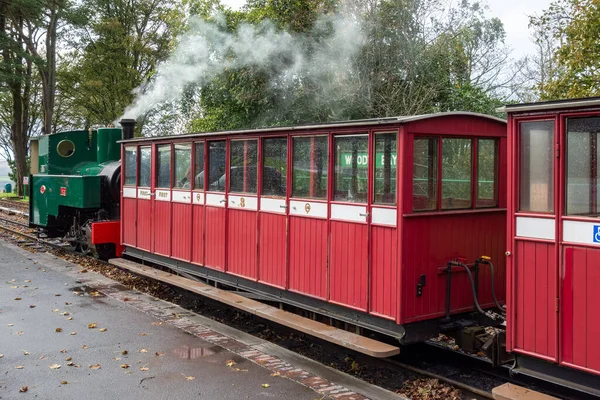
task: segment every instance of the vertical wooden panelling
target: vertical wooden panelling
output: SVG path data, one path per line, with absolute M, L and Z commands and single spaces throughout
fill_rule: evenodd
M 122 198 L 123 216 L 122 220 L 123 226 L 123 244 L 128 245 L 135 247 L 137 246 L 136 229 L 136 225 L 137 213 L 136 208 L 137 200 L 132 198 Z
M 152 204 L 151 200 L 145 200 L 137 199 L 137 247 L 147 251 L 152 251 Z
M 205 239 L 206 243 L 205 252 L 205 266 L 223 271 L 225 268 L 225 220 L 226 212 L 225 208 L 205 207 L 205 216 L 206 220 Z
M 256 237 L 257 231 L 257 215 L 255 211 L 246 211 L 233 209 L 229 209 L 228 221 L 227 272 L 252 279 L 256 279 L 257 275 L 256 261 L 257 255 L 257 241 Z
M 370 302 L 370 311 L 374 314 L 387 317 L 395 318 L 397 314 L 397 295 L 398 291 L 397 282 L 397 232 L 396 227 L 392 228 L 376 226 L 371 226 L 372 247 L 371 258 L 371 279 Z
M 192 204 L 172 203 L 172 256 L 175 258 L 187 261 L 191 261 L 192 227 Z
M 167 256 L 171 256 L 171 203 L 164 201 L 154 201 L 154 213 L 153 217 L 154 225 L 153 223 L 154 231 L 154 252 L 161 255 Z
M 598 340 L 600 336 L 600 320 L 598 316 L 598 304 L 600 304 L 600 291 L 597 284 L 600 280 L 600 250 L 596 249 L 571 247 L 565 249 L 565 273 L 563 284 L 562 318 L 561 357 L 563 362 L 600 373 L 600 347 Z
M 267 213 L 260 213 L 259 236 L 259 281 L 264 283 L 282 288 L 285 288 L 287 267 L 286 262 L 286 241 L 287 237 L 286 228 L 286 216 Z
M 293 217 L 289 217 L 290 229 L 290 242 L 289 289 L 294 291 L 323 299 L 327 297 L 327 220 L 322 220 L 303 217 Z
M 473 214 L 453 214 L 404 218 L 404 237 L 402 245 L 403 256 L 402 275 L 402 307 L 403 323 L 435 318 L 444 315 L 446 302 L 446 273 L 439 273 L 439 268 L 445 267 L 448 261 L 458 258 L 463 258 L 472 263 L 481 256 L 489 256 L 494 264 L 495 270 L 495 289 L 498 300 L 504 302 L 506 286 L 505 247 L 506 233 L 505 212 L 500 211 L 491 213 Z M 466 273 L 458 272 L 452 274 L 451 303 L 451 312 L 463 312 L 473 308 L 473 298 L 470 283 Z M 490 269 L 482 264 L 479 275 L 480 289 L 479 303 L 486 307 L 493 306 Z M 424 274 L 426 283 L 423 289 L 421 296 L 417 296 L 417 286 Z
M 368 225 L 335 221 L 331 221 L 331 237 L 330 260 L 329 289 L 330 301 L 364 311 L 367 311 L 368 297 L 368 270 L 367 235 Z
M 515 339 L 514 348 L 539 355 L 553 360 L 556 356 L 555 352 L 557 336 L 556 286 L 557 272 L 555 260 L 555 248 L 554 244 L 517 241 L 516 254 L 517 260 L 515 264 L 516 312 L 515 328 L 517 333 Z
M 205 228 L 204 219 L 204 211 L 205 207 L 202 205 L 192 205 L 192 219 L 193 223 L 192 228 L 192 262 L 200 265 L 204 264 L 204 233 Z

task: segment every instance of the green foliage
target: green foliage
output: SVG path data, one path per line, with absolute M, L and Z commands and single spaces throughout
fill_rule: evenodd
M 546 100 L 566 98 L 576 98 L 600 95 L 600 73 L 597 66 L 600 61 L 600 43 L 598 39 L 600 35 L 600 2 L 593 0 L 559 0 L 552 3 L 550 7 L 543 13 L 541 17 L 532 19 L 531 24 L 545 34 L 552 36 L 560 43 L 554 54 L 558 68 L 553 76 L 547 82 L 543 82 L 540 88 L 542 99 Z

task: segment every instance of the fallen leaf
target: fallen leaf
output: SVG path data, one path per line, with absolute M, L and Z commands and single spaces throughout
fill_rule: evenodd
M 272 377 L 276 377 L 281 375 L 280 372 L 277 371 L 271 374 Z
M 51 311 L 55 313 L 59 312 L 59 309 L 54 309 Z
M 165 353 L 163 352 L 156 352 L 155 355 L 159 357 L 165 355 Z
M 33 308 L 32 309 L 36 307 L 36 305 L 29 305 L 29 308 Z
M 99 332 L 104 332 L 108 329 L 106 328 L 101 328 L 100 327 Z
M 67 350 L 66 349 L 63 349 L 59 351 L 64 354 L 65 353 L 67 353 Z
M 151 325 L 158 326 L 162 325 L 165 323 L 163 322 L 152 322 Z
M 83 269 L 78 272 L 80 273 L 85 273 L 89 272 L 85 269 Z
M 73 318 L 72 317 L 68 317 L 67 320 L 73 320 Z
M 150 369 L 147 367 L 140 367 L 140 371 L 147 371 Z
M 72 359 L 72 357 L 69 357 L 64 360 L 66 361 L 71 361 Z
M 71 332 L 70 335 L 77 335 L 77 332 Z
M 73 303 L 69 302 L 65 302 L 65 305 L 69 306 L 70 305 Z M 68 314 L 67 312 L 66 314 Z
M 139 350 L 138 351 L 138 352 L 142 353 L 146 353 L 149 351 L 146 349 L 141 349 Z
M 124 350 L 120 353 L 123 355 L 127 355 L 128 353 L 128 351 L 126 350 Z
M 18 286 L 11 286 L 12 289 L 14 289 L 18 288 Z
M 68 312 L 64 312 L 60 314 L 63 316 L 67 316 L 71 314 Z
M 69 366 L 74 366 L 74 362 L 71 361 L 66 364 Z
M 15 369 L 22 369 L 25 367 L 23 366 L 16 366 Z
M 55 297 L 59 297 L 62 295 L 60 294 L 55 294 Z
M 20 388 L 19 391 L 19 392 L 23 393 L 28 391 L 28 387 L 26 386 L 24 386 Z
M 43 355 L 39 357 L 39 360 L 42 360 L 46 358 L 47 357 Z
M 24 331 L 19 331 L 18 330 L 17 335 L 23 335 L 24 333 Z
M 226 366 L 231 367 L 236 364 L 236 362 L 232 360 L 227 360 L 226 362 Z
M 101 368 L 100 364 L 93 364 L 95 365 L 90 365 L 89 368 L 90 369 L 96 370 Z
M 29 279 L 28 279 L 23 281 L 26 283 L 30 283 L 33 281 Z
M 113 358 L 113 360 L 117 361 L 121 360 L 121 357 L 117 357 Z
M 139 336 L 146 336 L 149 334 L 145 333 L 140 333 Z
M 68 384 L 68 382 L 66 381 L 61 381 L 61 384 L 64 385 Z
M 2 354 L 0 354 L 0 358 L 1 358 L 5 355 Z
M 19 297 L 15 297 L 17 298 L 15 298 L 13 299 L 18 301 L 23 299 Z
M 232 371 L 237 372 L 248 372 L 248 369 L 242 369 L 235 367 L 231 368 Z
M 131 366 L 127 364 L 126 364 L 122 364 L 120 367 L 123 369 L 127 369 Z
M 265 388 L 269 388 L 270 386 L 270 384 L 265 383 L 261 385 L 263 386 L 261 387 Z
M 195 377 L 193 376 L 186 376 L 186 380 L 195 380 Z
M 30 355 L 30 352 L 26 351 L 27 350 L 22 350 L 25 356 L 26 355 Z
M 86 349 L 89 347 L 87 345 L 83 345 L 82 348 L 82 349 Z
M 55 332 L 59 333 L 63 331 L 62 328 L 57 328 L 56 327 Z
M 89 293 L 91 294 L 90 295 L 93 297 L 97 297 L 102 296 L 98 291 L 93 291 Z
M 11 327 L 15 325 L 11 323 L 12 324 L 8 324 L 8 327 Z
M 48 367 L 51 369 L 60 369 L 61 367 L 61 365 L 57 364 L 53 364 Z
M 125 297 L 121 300 L 125 302 L 127 302 L 131 300 L 127 297 Z

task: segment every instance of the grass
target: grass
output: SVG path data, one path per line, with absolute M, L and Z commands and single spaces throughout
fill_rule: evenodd
M 29 198 L 28 196 L 20 197 L 16 196 L 16 194 L 12 193 L 0 193 L 0 199 L 13 200 L 19 202 L 27 203 L 29 202 Z

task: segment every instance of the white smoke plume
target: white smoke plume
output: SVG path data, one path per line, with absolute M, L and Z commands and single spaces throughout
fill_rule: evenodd
M 136 89 L 137 96 L 132 105 L 125 110 L 124 118 L 137 118 L 149 112 L 158 105 L 178 100 L 187 86 L 193 84 L 201 87 L 210 83 L 214 78 L 227 69 L 254 66 L 269 68 L 279 72 L 271 84 L 285 87 L 293 82 L 307 78 L 323 87 L 323 92 L 327 93 L 327 87 L 332 87 L 332 77 L 343 77 L 338 82 L 351 73 L 349 66 L 362 47 L 364 40 L 358 22 L 337 15 L 321 17 L 315 24 L 315 31 L 305 35 L 293 35 L 277 29 L 269 22 L 264 22 L 258 25 L 241 24 L 235 32 L 227 32 L 222 18 L 216 17 L 216 22 L 208 22 L 198 18 L 191 19 L 187 33 L 181 37 L 171 57 L 165 62 L 158 66 L 156 74 L 151 81 Z M 316 31 L 320 34 L 327 33 L 319 43 L 311 46 Z

